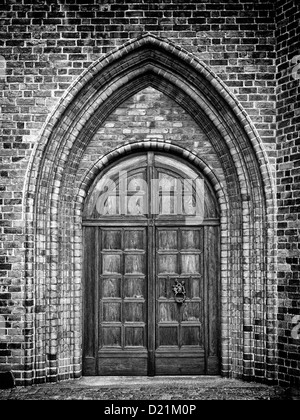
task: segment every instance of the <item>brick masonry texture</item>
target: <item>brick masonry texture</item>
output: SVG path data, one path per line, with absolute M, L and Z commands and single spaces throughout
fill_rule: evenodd
M 123 103 L 108 117 L 103 125 L 96 133 L 86 149 L 78 170 L 78 183 L 81 180 L 85 172 L 103 155 L 110 152 L 114 148 L 121 146 L 129 142 L 136 142 L 145 140 L 158 139 L 166 142 L 171 141 L 175 144 L 183 145 L 193 151 L 205 161 L 208 166 L 212 167 L 219 178 L 223 179 L 224 176 L 221 165 L 209 139 L 206 135 L 185 110 L 165 95 L 153 88 L 149 87 L 141 91 Z
M 298 71 L 300 61 L 299 50 L 299 37 L 300 33 L 299 24 L 300 15 L 299 6 L 290 1 L 279 1 L 276 30 L 277 46 L 278 83 L 277 92 L 277 120 L 278 124 L 277 141 L 277 149 L 278 153 L 277 166 L 278 229 L 278 305 L 278 347 L 279 379 L 281 383 L 291 382 L 299 385 L 300 357 L 300 343 L 296 336 L 290 333 L 296 327 L 300 317 L 300 226 L 300 142 L 299 138 L 300 126 L 300 89 L 300 76 Z
M 0 104 L 1 110 L 0 167 L 0 369 L 13 371 L 19 384 L 50 381 L 80 376 L 80 286 L 81 280 L 80 267 L 70 268 L 71 255 L 81 255 L 80 234 L 68 241 L 81 222 L 68 205 L 75 190 L 86 194 L 89 180 L 85 174 L 96 172 L 102 157 L 116 148 L 148 140 L 173 143 L 200 157 L 217 177 L 225 198 L 237 196 L 236 221 L 222 233 L 222 255 L 232 255 L 222 270 L 224 279 L 233 278 L 227 285 L 237 289 L 236 294 L 223 290 L 222 301 L 225 306 L 223 370 L 224 375 L 300 385 L 299 340 L 290 336 L 300 314 L 299 296 L 299 80 L 291 60 L 299 53 L 299 6 L 296 1 L 180 1 L 71 0 L 29 1 L 0 0 Z M 258 165 L 241 135 L 240 145 L 224 144 L 205 119 L 198 115 L 196 106 L 179 95 L 179 89 L 175 93 L 155 76 L 150 87 L 146 76 L 139 82 L 121 90 L 123 101 L 111 95 L 111 103 L 104 106 L 94 98 L 90 100 L 91 118 L 86 124 L 85 134 L 77 135 L 84 117 L 74 126 L 81 107 L 76 105 L 74 90 L 81 84 L 91 86 L 92 78 L 85 71 L 96 63 L 95 73 L 102 64 L 100 60 L 119 50 L 124 72 L 132 64 L 138 77 L 138 52 L 130 65 L 121 56 L 123 45 L 130 51 L 131 42 L 148 33 L 196 58 L 214 73 L 244 109 L 246 117 L 241 117 L 255 128 L 262 150 L 256 145 L 253 149 L 267 160 L 270 183 L 277 187 L 276 209 L 262 186 L 267 178 L 267 168 L 258 176 Z M 243 258 L 237 249 L 241 235 L 246 238 L 243 247 L 248 249 L 256 242 L 253 270 L 242 278 L 246 285 L 242 296 L 241 285 L 242 257 L 247 265 L 252 256 Z M 67 100 L 69 91 L 71 105 L 61 119 L 61 125 L 50 118 Z M 56 195 L 65 194 L 49 218 L 47 195 L 51 194 L 51 203 L 59 200 Z M 46 135 L 56 130 L 57 135 L 49 148 L 40 146 Z M 116 70 L 103 74 L 121 84 L 121 66 Z M 39 202 L 34 187 L 27 179 L 41 178 Z M 38 176 L 34 158 L 45 160 L 44 171 Z M 92 88 L 85 88 L 89 95 L 99 91 L 103 79 L 99 78 Z M 260 272 L 267 259 L 270 273 L 264 277 Z M 161 67 L 169 60 L 166 53 L 157 59 Z M 241 226 L 242 214 L 250 215 L 243 231 Z M 253 195 L 253 205 L 248 203 L 244 189 Z M 248 182 L 241 168 L 246 168 L 253 180 Z M 58 264 L 60 250 L 66 256 L 64 264 Z M 269 251 L 266 260 L 258 259 L 266 247 Z M 49 232 L 55 232 L 57 241 L 50 244 Z M 72 133 L 65 141 L 64 126 Z M 264 240 L 262 225 L 268 233 L 269 241 Z M 270 221 L 276 218 L 279 225 L 276 230 Z M 178 85 L 183 82 L 174 70 Z M 181 76 L 188 79 L 192 75 L 182 72 Z M 65 220 L 56 215 L 64 211 Z M 61 294 L 63 303 L 55 303 Z M 233 150 L 230 160 L 227 148 Z M 39 210 L 32 210 L 38 201 Z

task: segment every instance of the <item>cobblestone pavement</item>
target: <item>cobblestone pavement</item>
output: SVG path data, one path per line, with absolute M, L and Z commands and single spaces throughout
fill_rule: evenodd
M 0 400 L 178 400 L 276 400 L 293 399 L 280 387 L 245 382 L 237 380 L 214 377 L 168 377 L 142 378 L 128 377 L 124 378 L 116 377 L 84 377 L 78 380 L 66 381 L 53 384 L 34 385 L 27 387 L 18 387 L 6 390 L 0 390 Z

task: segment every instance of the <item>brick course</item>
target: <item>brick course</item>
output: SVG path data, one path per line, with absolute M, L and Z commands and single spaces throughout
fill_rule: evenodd
M 78 187 L 87 171 L 106 153 L 127 143 L 153 139 L 173 142 L 196 154 L 205 150 L 202 159 L 215 171 L 223 188 L 237 195 L 241 183 L 244 195 L 239 204 L 251 214 L 253 232 L 257 232 L 257 268 L 266 263 L 259 260 L 259 249 L 269 246 L 270 272 L 265 280 L 245 273 L 246 297 L 252 305 L 231 307 L 231 363 L 227 351 L 223 361 L 224 371 L 249 378 L 278 380 L 274 361 L 278 355 L 278 378 L 282 383 L 297 382 L 299 377 L 299 343 L 289 337 L 293 317 L 299 314 L 299 163 L 298 79 L 292 77 L 290 60 L 297 52 L 299 6 L 288 0 L 250 2 L 180 1 L 147 1 L 141 2 L 113 1 L 23 1 L 18 3 L 8 0 L 0 7 L 0 104 L 1 108 L 0 237 L 0 314 L 5 317 L 5 334 L 0 336 L 0 364 L 3 369 L 13 369 L 20 384 L 80 376 L 80 351 L 74 340 L 80 341 L 80 317 L 71 315 L 74 307 L 80 307 L 80 267 L 75 267 L 75 274 L 67 264 L 58 266 L 58 243 L 62 244 L 65 253 L 80 252 L 81 237 L 72 238 L 72 251 L 67 249 L 69 231 L 65 226 L 74 224 L 74 216 L 63 200 L 49 220 L 47 212 L 50 204 L 57 201 L 62 191 L 68 198 L 75 190 L 75 186 L 65 182 L 70 175 Z M 130 50 L 131 41 L 148 33 L 173 45 L 203 62 L 234 96 L 246 112 L 240 119 L 253 125 L 261 141 L 253 147 L 261 162 L 255 164 L 249 146 L 229 145 L 234 163 L 227 157 L 226 147 L 217 140 L 217 133 L 201 126 L 201 118 L 196 119 L 197 107 L 178 92 L 185 88 L 179 74 L 184 78 L 187 67 L 178 68 L 168 83 L 178 84 L 173 93 L 167 85 L 166 74 L 157 75 L 150 89 L 148 79 L 139 75 L 138 61 L 143 58 L 143 53 L 134 55 L 138 84 L 131 83 L 132 98 L 120 80 L 114 79 L 126 101 L 121 103 L 107 90 L 107 106 L 102 106 L 92 95 L 105 80 L 98 78 L 94 86 L 86 89 L 86 95 L 91 95 L 90 104 L 99 120 L 87 121 L 89 145 L 84 145 L 84 137 L 80 133 L 82 121 L 74 125 L 86 97 L 76 104 L 73 98 L 79 91 L 79 87 L 90 86 L 100 67 L 85 73 L 88 68 L 103 57 L 108 63 L 114 50 L 122 63 L 123 45 Z M 275 231 L 270 221 L 275 219 L 271 193 L 262 192 L 263 181 L 258 178 L 256 182 L 258 187 L 243 185 L 240 165 L 254 175 L 257 171 L 256 165 L 261 165 L 262 179 L 277 179 L 278 207 L 278 251 L 275 247 Z M 259 232 L 263 209 L 249 207 L 244 194 L 248 188 L 257 204 L 265 195 L 269 220 L 264 222 L 269 241 L 267 245 Z M 62 292 L 63 296 L 73 295 L 61 305 L 61 319 L 57 318 L 57 305 L 45 307 L 45 294 L 54 302 Z M 30 179 L 37 179 L 39 173 L 41 177 L 39 209 L 32 210 L 36 200 L 36 190 Z M 120 70 L 103 72 L 103 78 L 122 77 Z M 156 124 L 143 124 L 142 115 L 146 109 Z M 55 129 L 57 137 L 48 147 L 43 144 Z M 62 226 L 57 214 L 66 209 L 66 217 Z M 241 270 L 236 253 L 232 270 Z M 267 307 L 253 296 L 262 296 L 269 301 Z M 49 242 L 50 230 L 57 237 L 57 244 Z M 266 348 L 264 332 L 267 328 L 271 339 Z M 161 121 L 162 109 L 169 110 L 170 116 Z M 72 110 L 64 114 L 62 107 L 69 103 Z M 43 174 L 38 159 L 46 159 Z M 240 290 L 239 279 L 230 284 Z M 75 275 L 75 285 L 69 280 L 70 272 Z M 248 134 L 253 142 L 255 136 L 248 126 Z M 245 346 L 243 360 L 241 354 L 241 341 Z M 155 110 L 155 101 L 165 104 Z M 52 184 L 47 197 L 47 179 Z M 238 229 L 232 236 L 238 244 Z M 253 237 L 245 228 L 244 238 Z M 60 115 L 63 122 L 59 125 L 55 115 Z M 269 172 L 262 162 L 267 157 Z M 67 139 L 64 130 L 73 130 Z M 226 178 L 224 168 L 233 173 Z M 273 311 L 278 301 L 278 317 Z M 124 59 L 124 73 L 129 65 Z M 279 349 L 273 347 L 274 336 Z M 245 323 L 242 332 L 242 310 Z M 40 327 L 37 333 L 34 329 L 34 323 Z M 274 259 L 278 254 L 278 269 Z M 223 130 L 219 121 L 216 129 Z M 57 332 L 65 337 L 58 340 Z M 224 325 L 225 336 L 229 327 Z M 98 106 L 104 114 L 96 112 Z M 62 171 L 62 179 L 56 175 Z M 218 83 L 210 76 L 212 83 Z
M 278 326 L 279 330 L 278 345 L 278 358 L 279 370 L 278 375 L 280 383 L 284 385 L 291 383 L 299 387 L 300 381 L 300 363 L 299 359 L 300 349 L 299 339 L 292 338 L 292 329 L 299 323 L 300 316 L 300 291 L 299 262 L 300 248 L 299 239 L 300 235 L 299 176 L 300 172 L 299 111 L 299 95 L 300 77 L 297 71 L 297 65 L 300 61 L 299 50 L 299 23 L 300 16 L 299 5 L 291 1 L 278 1 L 278 8 L 276 37 L 278 41 L 277 46 L 278 85 L 277 90 L 277 149 L 278 153 L 277 168 L 278 228 L 277 232 L 278 240 Z

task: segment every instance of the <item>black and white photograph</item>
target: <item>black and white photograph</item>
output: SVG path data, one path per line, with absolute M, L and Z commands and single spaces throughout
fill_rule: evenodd
M 97 415 L 134 417 L 155 416 L 203 417 L 203 400 L 300 401 L 300 0 L 0 0 L 0 399 L 4 409 L 4 401 L 36 400 L 97 400 Z

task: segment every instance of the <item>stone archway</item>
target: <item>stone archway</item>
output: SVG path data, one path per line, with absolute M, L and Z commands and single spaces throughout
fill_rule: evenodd
M 274 379 L 276 327 L 273 282 L 273 231 L 274 221 L 273 188 L 267 161 L 259 138 L 248 116 L 223 83 L 198 59 L 181 48 L 151 35 L 147 34 L 138 39 L 131 41 L 102 58 L 89 68 L 68 91 L 47 123 L 33 155 L 26 183 L 26 218 L 28 238 L 27 261 L 27 294 L 35 296 L 34 327 L 28 330 L 28 337 L 34 336 L 34 357 L 26 368 L 28 381 L 53 380 L 81 376 L 81 343 L 82 339 L 81 298 L 81 258 L 82 254 L 81 221 L 82 206 L 90 184 L 103 166 L 117 157 L 122 150 L 114 150 L 102 159 L 87 172 L 80 185 L 73 182 L 84 151 L 95 131 L 121 102 L 145 87 L 152 86 L 168 95 L 190 114 L 208 136 L 221 161 L 225 174 L 226 186 L 215 183 L 216 192 L 223 189 L 221 222 L 222 226 L 221 270 L 222 292 L 222 373 L 227 376 L 263 379 Z M 147 141 L 132 145 L 124 145 L 122 151 L 126 151 L 147 146 Z M 199 158 L 184 148 L 181 155 L 193 161 Z M 178 147 L 169 143 L 159 146 L 166 150 Z M 152 141 L 152 147 L 156 147 L 160 142 Z

